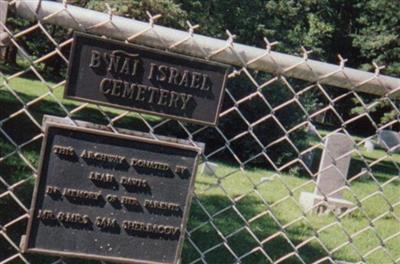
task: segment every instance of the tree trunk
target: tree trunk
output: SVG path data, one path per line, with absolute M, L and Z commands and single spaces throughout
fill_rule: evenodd
M 1 62 L 6 61 L 7 57 L 8 49 L 8 47 L 0 47 L 0 60 Z
M 17 53 L 17 48 L 15 46 L 11 45 L 10 46 L 9 45 L 7 49 L 8 51 L 6 53 L 6 62 L 9 64 L 14 65 L 18 64 L 16 63 Z

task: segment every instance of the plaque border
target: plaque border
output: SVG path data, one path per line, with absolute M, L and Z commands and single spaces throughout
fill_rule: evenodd
M 72 45 L 70 50 L 69 61 L 67 72 L 66 82 L 63 95 L 63 99 L 70 99 L 88 103 L 92 103 L 136 112 L 158 116 L 174 120 L 178 120 L 201 125 L 216 126 L 218 125 L 219 117 L 223 102 L 229 69 L 232 67 L 229 65 L 188 56 L 164 50 L 162 51 L 149 47 L 136 44 L 128 43 L 112 39 L 106 39 L 93 35 L 77 31 L 74 31 Z M 94 40 L 107 41 L 114 44 L 129 47 L 133 47 L 158 54 L 165 55 L 165 54 L 188 60 L 193 62 L 204 63 L 225 68 L 225 72 L 219 97 L 218 105 L 216 111 L 213 121 L 206 121 L 169 114 L 162 113 L 155 111 L 126 106 L 118 104 L 100 101 L 77 96 L 68 95 L 67 92 L 70 88 L 70 77 L 73 70 L 72 66 L 75 62 L 75 58 L 74 54 L 76 50 L 76 37 L 82 37 Z
M 118 134 L 108 131 L 84 127 L 81 127 L 54 122 L 50 121 L 43 124 L 44 128 L 44 135 L 41 148 L 39 163 L 31 204 L 29 211 L 29 217 L 25 235 L 21 239 L 21 246 L 20 244 L 21 253 L 36 253 L 61 257 L 67 257 L 83 259 L 116 262 L 130 264 L 162 264 L 171 263 L 176 264 L 180 258 L 183 247 L 187 223 L 190 211 L 193 194 L 195 179 L 198 169 L 198 165 L 202 150 L 200 147 L 178 143 L 146 138 L 128 134 Z M 197 153 L 194 163 L 188 190 L 185 201 L 186 210 L 182 218 L 181 230 L 173 262 L 158 262 L 146 260 L 121 257 L 116 257 L 93 254 L 77 253 L 78 252 L 68 251 L 52 250 L 41 248 L 29 248 L 28 245 L 32 234 L 33 216 L 38 198 L 39 184 L 41 180 L 43 172 L 43 165 L 48 162 L 45 158 L 45 154 L 48 143 L 48 137 L 49 131 L 52 127 L 65 129 L 77 132 L 83 132 L 95 135 L 109 136 L 126 140 L 132 140 L 150 144 L 165 146 L 179 149 L 192 151 Z

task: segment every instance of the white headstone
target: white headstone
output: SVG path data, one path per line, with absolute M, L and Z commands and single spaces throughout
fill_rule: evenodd
M 374 151 L 374 142 L 373 144 L 372 140 L 368 139 L 364 142 L 364 147 L 366 148 L 367 152 L 371 152 Z
M 276 175 L 272 175 L 274 176 L 268 176 L 262 177 L 260 178 L 260 182 L 269 182 L 273 181 L 276 177 Z
M 395 152 L 399 152 L 400 148 L 400 134 L 397 132 L 390 130 L 383 130 L 378 133 L 378 144 L 385 149 L 387 150 L 391 149 L 390 150 Z
M 341 198 L 341 193 L 340 189 L 345 186 L 345 182 L 349 169 L 353 146 L 353 142 L 346 134 L 336 133 L 327 137 L 322 155 L 317 182 L 318 187 L 315 192 L 320 195 L 324 195 L 328 197 Z
M 312 123 L 308 123 L 307 129 L 307 133 L 310 135 L 318 135 L 317 129 L 316 128 Z
M 318 214 L 326 214 L 331 212 L 339 215 L 344 213 L 350 209 L 354 207 L 354 204 L 344 199 L 328 198 L 327 201 L 321 196 L 314 193 L 306 192 L 301 192 L 299 200 L 303 208 L 306 213 L 314 211 Z
M 305 164 L 308 168 L 311 168 L 313 165 L 314 160 L 315 152 L 307 152 L 306 154 L 302 155 L 302 159 Z
M 320 151 L 318 149 L 307 152 L 301 155 L 301 159 L 303 162 L 304 163 L 303 166 L 305 166 L 307 170 L 309 170 L 312 174 L 316 174 L 318 172 L 318 168 L 321 157 Z
M 203 165 L 201 172 L 203 174 L 213 176 L 211 175 L 215 175 L 218 165 L 218 164 L 211 162 L 205 162 Z
M 301 193 L 300 202 L 305 210 L 307 211 L 313 208 L 319 212 L 332 211 L 336 213 L 341 213 L 352 207 L 352 203 L 343 199 L 342 198 L 342 192 L 346 184 L 346 180 L 350 164 L 353 146 L 353 142 L 347 135 L 340 133 L 336 133 L 327 137 L 324 147 L 318 174 L 317 185 L 313 194 L 309 193 Z M 321 202 L 327 199 L 327 203 Z M 321 205 L 315 208 L 316 204 Z

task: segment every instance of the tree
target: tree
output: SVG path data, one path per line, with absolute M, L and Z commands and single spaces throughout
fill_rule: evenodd
M 325 44 L 326 33 L 330 31 L 330 27 L 316 16 L 307 16 L 303 5 L 292 1 L 273 1 L 215 0 L 202 1 L 180 0 L 183 9 L 187 11 L 189 20 L 200 25 L 198 32 L 213 37 L 226 38 L 225 29 L 229 29 L 232 33 L 237 34 L 236 42 L 265 47 L 263 37 L 282 40 L 281 51 L 294 53 L 299 50 L 303 40 L 314 46 Z M 233 141 L 230 146 L 240 160 L 244 161 L 256 156 L 264 150 L 260 143 L 265 146 L 284 136 L 285 132 L 280 128 L 277 121 L 271 118 L 256 125 L 245 137 Z M 240 114 L 234 111 L 220 119 L 219 127 L 221 132 L 229 139 L 249 130 L 246 121 L 251 123 L 271 113 L 271 109 L 260 96 L 255 96 L 238 107 Z M 282 81 L 276 81 L 261 92 L 273 108 L 294 96 Z M 297 153 L 288 142 L 284 141 L 267 149 L 267 154 L 275 165 L 281 165 L 287 163 L 290 159 L 297 157 Z M 294 103 L 278 111 L 275 115 L 287 130 L 305 119 L 305 113 Z M 236 101 L 254 92 L 255 88 L 244 73 L 228 82 L 227 88 Z M 307 143 L 307 139 L 304 129 L 300 129 L 290 135 L 290 140 L 298 149 L 303 150 Z M 224 142 L 218 142 L 219 135 L 214 131 L 210 131 L 198 140 L 205 141 L 212 151 L 214 145 L 220 146 Z M 302 103 L 309 111 L 316 103 L 316 97 L 309 93 L 306 97 L 302 98 Z M 252 76 L 261 84 L 274 77 L 269 74 L 251 71 Z M 225 109 L 231 107 L 234 103 L 230 97 L 226 95 L 224 105 Z M 300 90 L 302 83 L 292 79 L 292 85 Z M 265 159 L 261 158 L 253 161 L 265 165 Z M 228 154 L 220 155 L 227 157 L 232 155 Z M 325 51 L 321 47 L 320 51 Z
M 360 14 L 357 19 L 360 28 L 352 35 L 353 39 L 353 45 L 359 49 L 361 54 L 360 67 L 366 70 L 373 70 L 371 62 L 374 61 L 380 65 L 386 65 L 382 72 L 393 76 L 400 77 L 400 19 L 398 15 L 400 12 L 400 6 L 397 1 L 387 0 L 361 0 L 356 4 Z M 386 100 L 377 105 L 370 111 L 371 115 L 375 116 L 380 126 L 394 119 L 399 114 L 393 108 L 390 102 Z M 363 107 L 355 107 L 352 112 L 357 114 L 363 111 Z M 366 102 L 373 100 L 374 98 L 370 96 L 366 96 Z M 399 108 L 400 106 L 397 100 L 392 100 Z
M 115 14 L 118 15 L 139 20 L 149 20 L 146 11 L 148 11 L 153 15 L 157 14 L 161 14 L 163 16 L 157 21 L 161 24 L 165 26 L 176 27 L 182 27 L 184 26 L 187 14 L 181 7 L 172 0 L 121 0 L 119 1 L 114 1 L 110 2 L 111 8 L 115 9 Z M 105 2 L 101 1 L 93 0 L 89 0 L 88 4 L 88 8 L 100 11 L 106 10 Z
M 356 21 L 359 23 L 359 30 L 352 35 L 354 46 L 360 50 L 362 58 L 361 62 L 364 69 L 370 70 L 372 66 L 370 62 L 374 61 L 387 66 L 383 73 L 400 76 L 400 19 L 398 15 L 400 12 L 400 6 L 397 1 L 387 0 L 362 0 L 357 4 L 360 14 Z

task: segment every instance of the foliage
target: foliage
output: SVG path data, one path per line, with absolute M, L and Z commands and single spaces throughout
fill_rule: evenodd
M 353 45 L 360 50 L 361 56 L 360 62 L 363 69 L 370 70 L 373 69 L 369 61 L 374 61 L 380 65 L 387 65 L 383 72 L 400 78 L 400 19 L 398 15 L 400 11 L 400 6 L 397 1 L 387 0 L 375 0 L 373 1 L 363 0 L 356 3 L 360 13 L 357 19 L 361 29 L 353 34 Z M 388 101 L 384 101 L 369 111 L 380 116 L 379 124 L 382 125 L 393 119 L 397 116 L 397 111 L 393 109 L 392 104 Z M 360 113 L 362 107 L 355 107 L 353 110 L 354 113 Z M 393 102 L 399 107 L 400 105 L 398 102 Z
M 182 10 L 179 4 L 177 4 L 172 0 L 122 0 L 118 1 L 113 1 L 109 2 L 110 7 L 114 9 L 116 15 L 124 16 L 130 18 L 147 21 L 149 18 L 146 13 L 148 10 L 152 15 L 161 14 L 162 16 L 157 22 L 165 26 L 176 27 L 183 27 L 187 16 L 186 11 Z M 90 0 L 88 4 L 88 8 L 101 11 L 107 10 L 106 9 L 104 2 L 95 0 Z
M 398 15 L 400 11 L 400 6 L 397 1 L 387 0 L 377 0 L 371 1 L 363 0 L 356 4 L 360 13 L 357 20 L 360 26 L 359 31 L 353 34 L 353 45 L 359 49 L 364 60 L 370 61 L 374 60 L 379 64 L 387 65 L 385 72 L 392 75 L 400 76 L 400 41 L 399 37 L 400 33 L 400 19 Z M 362 64 L 364 68 L 370 69 L 371 66 Z
M 383 73 L 398 75 L 400 71 L 400 44 L 399 37 L 400 25 L 398 15 L 400 6 L 396 1 L 386 0 L 359 0 L 355 1 L 337 0 L 312 0 L 298 1 L 276 0 L 257 0 L 253 1 L 237 0 L 232 1 L 224 0 L 217 1 L 213 0 L 196 1 L 188 0 L 177 0 L 182 4 L 182 8 L 188 12 L 188 17 L 201 25 L 199 31 L 204 34 L 222 38 L 226 38 L 224 32 L 226 28 L 238 35 L 238 42 L 264 47 L 263 37 L 280 41 L 277 50 L 288 53 L 298 53 L 301 45 L 313 50 L 312 57 L 333 63 L 337 63 L 337 53 L 350 60 L 345 65 L 366 70 L 373 70 L 372 61 L 387 65 Z M 359 102 L 352 100 L 343 100 L 335 103 L 335 107 L 345 120 L 352 114 L 356 114 Z M 388 108 L 387 104 L 375 110 L 376 114 L 382 118 L 378 123 L 385 122 L 384 117 L 388 115 L 383 112 Z M 330 87 L 333 92 L 332 96 L 337 96 L 347 91 L 342 89 Z M 355 128 L 357 133 L 362 131 Z

